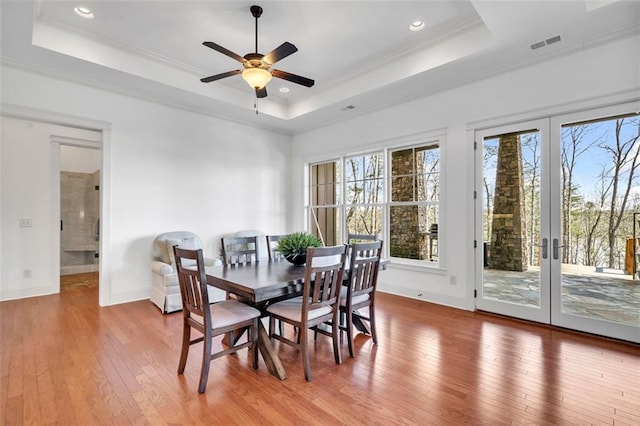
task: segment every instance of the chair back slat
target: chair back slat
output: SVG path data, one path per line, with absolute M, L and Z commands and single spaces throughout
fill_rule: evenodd
M 208 308 L 209 304 L 203 253 L 202 249 L 193 250 L 185 249 L 181 249 L 177 246 L 173 247 L 175 258 L 179 284 L 180 285 L 184 314 L 192 313 L 205 319 L 205 324 L 210 322 L 210 313 Z
M 378 238 L 378 236 L 374 234 L 363 234 L 349 233 L 347 237 L 347 243 L 350 244 L 357 242 L 365 242 L 376 241 Z
M 221 240 L 223 262 L 228 265 L 233 265 L 257 262 L 259 259 L 259 253 L 258 236 L 252 236 L 250 237 L 223 237 Z
M 267 235 L 266 238 L 267 246 L 269 257 L 269 261 L 280 261 L 285 259 L 283 254 L 279 249 L 279 241 L 286 235 Z
M 336 304 L 342 282 L 346 255 L 346 245 L 339 246 L 325 247 L 314 248 L 310 246 L 307 250 L 307 258 L 303 291 L 303 315 L 306 311 Z
M 362 294 L 373 293 L 376 287 L 383 242 L 377 241 L 372 243 L 358 243 L 350 245 L 351 251 L 349 273 L 349 286 L 348 291 L 352 297 Z

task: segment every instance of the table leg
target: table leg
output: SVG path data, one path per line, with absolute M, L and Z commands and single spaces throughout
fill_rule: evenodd
M 242 328 L 244 329 L 235 330 L 234 333 L 234 338 L 233 345 L 235 346 L 247 330 L 246 328 Z M 221 343 L 228 347 L 231 345 L 229 345 L 230 337 L 230 333 L 226 333 L 223 338 Z
M 370 325 L 362 321 L 362 319 L 359 315 L 354 312 L 353 314 L 352 312 L 352 322 L 356 329 L 361 332 L 366 334 L 371 335 L 371 331 L 369 326 Z
M 284 380 L 288 377 L 282 364 L 269 337 L 268 333 L 262 321 L 258 321 L 258 346 L 269 372 L 280 380 Z

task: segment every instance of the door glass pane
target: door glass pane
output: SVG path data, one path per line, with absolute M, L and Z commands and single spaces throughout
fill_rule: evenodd
M 538 307 L 540 306 L 540 212 L 540 170 L 541 160 L 540 131 L 526 131 L 488 137 L 483 140 L 483 186 L 482 191 L 483 231 L 483 276 L 482 297 L 519 305 Z
M 640 130 L 639 115 L 634 115 L 563 125 L 561 133 L 562 168 L 561 173 L 561 241 L 554 240 L 553 255 L 559 257 L 562 263 L 561 306 L 562 313 L 598 319 L 640 327 L 640 278 L 638 264 L 640 256 L 640 149 Z

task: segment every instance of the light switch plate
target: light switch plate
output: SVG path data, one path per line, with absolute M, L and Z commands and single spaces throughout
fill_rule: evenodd
M 32 227 L 32 220 L 30 219 L 20 219 L 19 222 L 19 227 L 24 228 L 28 228 Z

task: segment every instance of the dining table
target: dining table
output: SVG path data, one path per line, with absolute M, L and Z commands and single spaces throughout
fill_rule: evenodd
M 285 299 L 295 297 L 302 294 L 306 265 L 295 265 L 285 260 L 279 261 L 260 261 L 242 264 L 207 266 L 205 269 L 207 284 L 234 294 L 239 300 L 260 310 L 263 316 L 268 316 L 266 310 L 269 305 Z M 262 321 L 258 321 L 258 344 L 260 352 L 270 373 L 281 380 L 287 379 L 287 374 L 268 333 Z M 354 315 L 353 324 L 359 331 L 370 334 L 369 326 Z M 348 270 L 346 270 L 343 283 L 348 283 Z M 383 270 L 388 262 L 380 262 Z

